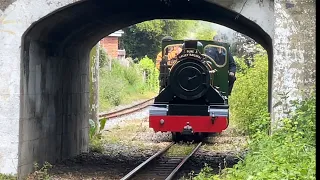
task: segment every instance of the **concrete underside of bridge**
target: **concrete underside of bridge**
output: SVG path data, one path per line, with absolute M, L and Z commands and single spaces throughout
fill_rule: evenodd
M 303 3 L 297 2 L 303 9 L 312 9 L 307 14 L 299 12 L 297 17 L 292 15 L 294 10 L 286 10 L 283 2 L 275 2 L 277 16 L 274 30 L 263 23 L 271 20 L 260 21 L 256 23 L 231 10 L 213 3 L 214 0 L 123 0 L 119 1 L 113 0 L 104 1 L 98 0 L 87 0 L 74 3 L 70 0 L 50 1 L 36 0 L 32 1 L 22 0 L 17 0 L 16 17 L 20 17 L 20 13 L 28 10 L 30 22 L 34 22 L 22 36 L 20 53 L 21 61 L 13 55 L 7 55 L 9 51 L 19 55 L 20 38 L 6 37 L 0 43 L 6 42 L 4 48 L 0 49 L 0 66 L 3 59 L 8 59 L 0 69 L 0 78 L 4 77 L 4 81 L 0 85 L 0 89 L 5 86 L 12 87 L 14 93 L 7 94 L 0 90 L 0 137 L 6 139 L 0 147 L 0 166 L 4 164 L 5 168 L 0 167 L 0 172 L 14 172 L 13 167 L 18 167 L 17 171 L 20 179 L 33 170 L 33 163 L 54 162 L 88 151 L 89 87 L 89 51 L 103 37 L 117 30 L 139 22 L 155 19 L 189 19 L 202 20 L 217 23 L 249 36 L 262 45 L 268 51 L 269 65 L 269 100 L 275 101 L 269 105 L 276 103 L 278 96 L 270 92 L 281 92 L 290 88 L 297 92 L 299 85 L 309 86 L 314 78 L 315 51 L 313 38 L 315 34 L 314 12 L 315 6 L 314 2 Z M 306 19 L 302 27 L 294 24 L 297 19 Z M 281 114 L 281 110 L 271 107 L 272 114 Z M 16 28 L 17 32 L 24 32 L 26 28 Z M 229 6 L 231 1 L 227 0 L 224 6 Z M 306 26 L 312 26 L 310 32 L 306 30 Z M 306 48 L 301 48 L 300 43 L 305 43 Z M 291 93 L 290 97 L 297 97 L 296 93 Z M 289 53 L 292 49 L 296 53 Z M 10 157 L 4 157 L 9 153 Z M 24 6 L 33 7 L 28 9 Z M 29 24 L 23 26 L 28 28 Z M 296 33 L 301 31 L 302 35 Z M 11 75 L 14 79 L 10 80 Z

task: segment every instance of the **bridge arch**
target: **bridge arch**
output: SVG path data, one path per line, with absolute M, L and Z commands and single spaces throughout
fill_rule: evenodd
M 273 56 L 272 39 L 260 26 L 238 13 L 214 3 L 204 0 L 160 0 L 156 1 L 144 0 L 112 0 L 106 1 L 88 0 L 74 3 L 54 11 L 31 25 L 22 37 L 21 56 L 21 86 L 20 109 L 18 174 L 20 178 L 31 172 L 35 161 L 41 163 L 45 161 L 53 162 L 67 158 L 88 150 L 89 75 L 89 54 L 92 47 L 103 37 L 119 29 L 141 22 L 154 19 L 185 19 L 202 20 L 219 24 L 230 28 L 234 30 L 247 35 L 263 46 L 268 51 L 269 65 L 269 101 L 271 97 L 272 60 Z

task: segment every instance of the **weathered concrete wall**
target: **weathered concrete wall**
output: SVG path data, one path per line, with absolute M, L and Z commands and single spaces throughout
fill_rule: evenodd
M 29 61 L 22 61 L 21 90 L 20 128 L 18 173 L 23 176 L 32 171 L 34 162 L 41 164 L 45 161 L 54 162 L 88 151 L 88 136 L 89 128 L 88 124 L 89 100 L 89 61 L 78 61 L 78 56 L 71 57 L 52 57 L 45 47 L 49 45 L 42 42 L 31 41 L 28 49 L 29 51 L 24 52 L 24 56 L 28 57 Z M 79 56 L 88 56 L 84 54 L 80 55 Z
M 287 116 L 288 112 L 291 108 L 289 106 L 289 101 L 292 100 L 302 99 L 304 95 L 303 91 L 310 91 L 312 87 L 315 87 L 315 78 L 316 74 L 315 69 L 315 65 L 316 61 L 315 56 L 315 22 L 316 18 L 315 13 L 315 0 L 292 0 L 291 3 L 277 0 L 274 5 L 275 9 L 275 25 L 274 48 L 274 57 L 272 91 L 273 96 L 272 99 L 273 110 L 272 114 L 273 124 L 275 126 L 279 125 L 278 120 Z M 283 94 L 287 94 L 288 98 L 283 98 Z
M 255 22 L 266 31 L 269 35 L 269 36 L 273 38 L 274 32 L 274 5 L 273 0 L 261 0 L 263 1 L 257 0 L 233 0 L 229 3 L 225 4 L 224 3 L 217 0 L 216 2 L 233 10 L 237 12 L 241 12 L 242 15 Z M 236 42 L 235 41 L 235 33 L 237 32 L 227 27 L 219 25 L 220 24 L 216 24 L 212 26 L 214 27 L 214 29 L 218 30 L 218 34 L 224 36 L 226 41 L 230 43 Z
M 0 88 L 0 137 L 1 141 L 0 146 L 0 173 L 17 173 L 18 155 L 18 147 L 20 104 L 20 62 L 21 40 L 22 35 L 31 24 L 50 12 L 68 4 L 72 2 L 72 0 L 62 0 L 58 1 L 42 0 L 1 0 L 0 3 L 0 75 L 1 79 Z M 36 98 L 37 106 L 41 106 L 41 99 Z M 37 80 L 41 80 L 41 76 L 37 76 Z M 34 91 L 31 87 L 29 91 Z M 38 87 L 41 84 L 37 84 Z M 38 89 L 37 91 L 42 91 Z
M 89 64 L 90 62 L 89 75 L 90 73 L 89 80 L 89 87 L 90 91 L 89 100 L 89 110 L 90 108 L 89 114 L 89 118 L 95 122 L 96 129 L 96 133 L 98 133 L 100 128 L 99 117 L 99 66 L 100 46 L 100 42 L 98 42 L 97 45 L 94 46 L 90 52 L 90 59 Z

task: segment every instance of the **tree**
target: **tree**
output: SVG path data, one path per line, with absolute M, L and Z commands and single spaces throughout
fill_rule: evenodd
M 133 59 L 138 58 L 140 59 L 146 55 L 152 58 L 153 59 L 155 59 L 156 54 L 161 45 L 159 40 L 157 39 L 160 39 L 160 36 L 157 37 L 154 33 L 152 33 L 145 31 L 141 30 L 135 25 L 129 27 L 124 29 L 124 34 L 121 39 L 120 42 L 126 51 L 126 53 L 128 57 L 132 57 Z
M 141 59 L 146 55 L 155 61 L 156 56 L 161 48 L 161 40 L 164 36 L 169 35 L 176 39 L 182 39 L 191 38 L 205 40 L 211 40 L 216 33 L 211 27 L 211 23 L 203 21 L 187 20 L 169 20 L 163 19 L 161 20 L 156 20 L 148 21 L 133 25 L 124 29 L 124 34 L 120 41 L 120 46 L 124 47 L 129 57 Z

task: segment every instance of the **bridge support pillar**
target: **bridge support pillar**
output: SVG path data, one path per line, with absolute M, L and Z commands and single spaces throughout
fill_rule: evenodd
M 315 7 L 316 9 L 315 0 L 305 1 L 307 0 L 292 0 L 290 3 L 285 1 L 274 1 L 275 25 L 275 31 L 273 43 L 273 50 L 274 54 L 272 88 L 272 105 L 271 109 L 272 125 L 273 130 L 277 128 L 281 125 L 281 119 L 286 118 L 291 110 L 290 103 L 291 100 L 300 100 L 308 96 L 311 88 L 315 87 L 315 52 Z

